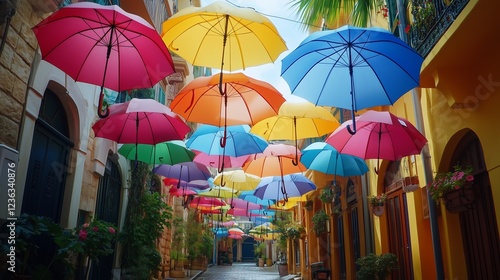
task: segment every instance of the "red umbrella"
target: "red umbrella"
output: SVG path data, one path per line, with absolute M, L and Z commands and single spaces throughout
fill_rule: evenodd
M 104 87 L 117 91 L 129 90 L 139 88 L 150 88 L 166 77 L 175 72 L 173 62 L 169 52 L 158 33 L 149 23 L 140 17 L 126 12 L 116 5 L 104 6 L 89 2 L 82 2 L 68 5 L 60 9 L 34 27 L 33 31 L 38 41 L 43 59 L 59 68 L 75 80 L 101 86 L 101 93 L 99 103 L 99 116 L 103 117 L 108 115 L 101 112 Z
M 348 121 L 344 123 L 328 137 L 325 141 L 337 149 L 339 153 L 352 155 L 360 157 L 364 159 L 375 159 L 398 160 L 403 157 L 420 153 L 427 140 L 410 122 L 405 119 L 397 117 L 389 112 L 381 112 L 369 110 L 357 118 L 357 132 L 353 135 L 348 131 L 347 126 L 352 121 Z
M 109 107 L 109 115 L 107 118 L 98 120 L 92 127 L 95 133 L 96 137 L 106 138 L 124 144 L 130 143 L 141 144 L 159 144 L 157 143 L 173 140 L 182 140 L 190 129 L 180 118 L 167 107 L 151 99 L 134 99 L 124 103 L 114 104 Z
M 197 192 L 189 188 L 179 188 L 172 186 L 169 190 L 169 194 L 173 196 L 178 196 L 176 197 L 191 195 L 196 195 L 197 193 Z

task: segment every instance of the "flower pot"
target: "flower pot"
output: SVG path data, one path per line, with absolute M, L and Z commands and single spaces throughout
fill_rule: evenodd
M 442 197 L 444 201 L 446 209 L 451 213 L 457 213 L 465 211 L 472 209 L 475 202 L 475 192 L 473 184 L 465 184 L 462 188 L 445 192 Z
M 377 206 L 372 206 L 372 213 L 376 216 L 381 216 L 384 212 L 384 205 L 375 205 Z
M 259 258 L 258 261 L 259 268 L 260 267 L 264 267 L 264 259 L 263 258 Z
M 279 263 L 278 265 L 278 269 L 280 277 L 282 277 L 288 275 L 288 267 L 287 263 Z
M 271 266 L 273 265 L 273 262 L 271 258 L 267 258 L 269 259 L 266 259 L 266 266 L 270 267 Z

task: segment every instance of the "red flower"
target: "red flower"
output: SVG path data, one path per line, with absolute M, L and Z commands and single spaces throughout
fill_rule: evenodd
M 85 240 L 87 238 L 88 232 L 86 230 L 82 229 L 79 232 L 79 239 L 81 240 Z
M 405 29 L 405 33 L 408 34 L 410 32 L 411 26 L 412 25 L 408 24 Z
M 474 180 L 474 176 L 473 175 L 469 175 L 467 176 L 466 177 L 466 181 L 470 182 Z
M 85 228 L 89 226 L 89 223 L 84 223 L 83 226 Z
M 98 232 L 99 228 L 96 226 L 94 226 L 93 229 L 94 232 Z
M 111 234 L 115 234 L 115 229 L 113 227 L 109 227 L 108 230 Z

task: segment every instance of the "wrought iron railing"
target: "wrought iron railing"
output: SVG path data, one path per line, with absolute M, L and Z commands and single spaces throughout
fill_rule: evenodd
M 411 46 L 420 54 L 424 57 L 426 57 L 437 42 L 448 29 L 458 16 L 470 0 L 411 0 L 412 4 L 411 13 L 413 17 L 413 22 L 411 22 L 411 28 L 409 32 L 410 42 Z

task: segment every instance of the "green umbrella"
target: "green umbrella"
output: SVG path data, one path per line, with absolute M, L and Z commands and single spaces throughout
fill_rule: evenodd
M 155 145 L 143 144 L 123 144 L 118 151 L 119 153 L 128 159 L 135 160 L 151 164 L 165 164 L 172 165 L 184 162 L 191 162 L 196 154 L 188 149 L 185 145 L 183 141 L 173 140 L 172 141 L 162 142 Z

